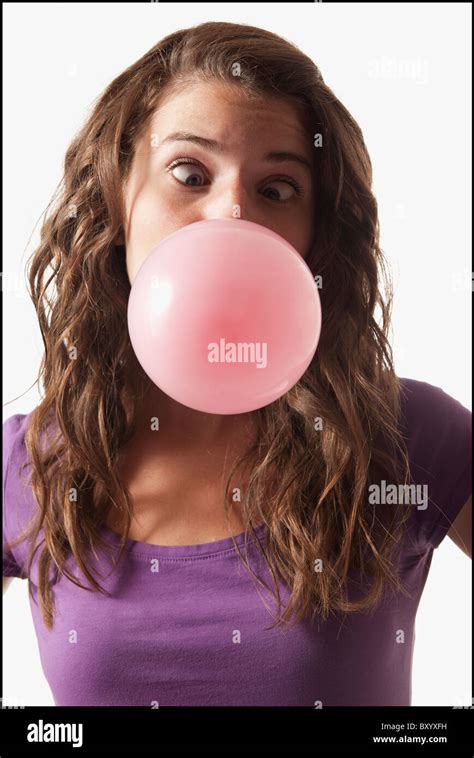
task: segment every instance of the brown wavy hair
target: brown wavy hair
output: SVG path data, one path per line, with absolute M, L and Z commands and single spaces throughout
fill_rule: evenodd
M 403 591 L 394 558 L 408 509 L 383 506 L 383 519 L 368 502 L 368 486 L 373 482 L 406 483 L 409 472 L 407 453 L 399 425 L 401 384 L 395 373 L 388 337 L 393 287 L 380 245 L 377 204 L 372 189 L 372 166 L 360 127 L 326 84 L 314 62 L 289 41 L 260 27 L 212 21 L 171 33 L 113 80 L 94 104 L 89 117 L 66 151 L 63 178 L 45 213 L 39 245 L 28 260 L 28 283 L 45 346 L 37 381 L 43 384 L 42 400 L 32 413 L 25 439 L 31 473 L 31 486 L 39 508 L 30 531 L 29 576 L 35 552 L 43 545 L 38 564 L 38 596 L 45 624 L 51 629 L 54 622 L 54 594 L 49 568 L 86 590 L 64 564 L 70 552 L 93 589 L 105 593 L 88 562 L 88 547 L 107 546 L 99 534 L 110 507 L 117 508 L 125 526 L 118 559 L 122 559 L 132 514 L 131 499 L 116 470 L 119 451 L 135 432 L 137 400 L 148 380 L 134 356 L 127 331 L 127 306 L 130 287 L 125 265 L 124 246 L 115 244 L 125 225 L 123 191 L 138 138 L 144 133 L 164 91 L 191 80 L 222 81 L 244 89 L 251 96 L 279 96 L 299 108 L 311 145 L 317 132 L 324 142 L 315 155 L 314 240 L 306 260 L 314 275 L 321 275 L 322 330 L 317 352 L 302 378 L 282 398 L 252 413 L 258 439 L 234 465 L 225 488 L 224 507 L 227 513 L 232 475 L 249 465 L 250 478 L 241 505 L 247 535 L 259 522 L 268 525 L 267 547 L 256 541 L 273 578 L 279 623 L 296 623 L 310 614 L 322 616 L 375 608 L 387 585 Z M 361 597 L 350 599 L 348 582 L 357 577 L 365 582 Z M 278 578 L 287 583 L 292 591 L 283 615 Z M 255 574 L 234 541 L 240 555 L 259 584 L 269 586 Z M 80 494 L 77 504 L 68 497 L 72 487 Z M 41 528 L 44 539 L 33 550 Z M 43 435 L 56 426 L 57 435 Z M 234 76 L 237 61 L 241 75 Z

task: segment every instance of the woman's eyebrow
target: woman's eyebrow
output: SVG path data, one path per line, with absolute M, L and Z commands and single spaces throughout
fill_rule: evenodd
M 174 141 L 183 141 L 192 142 L 216 153 L 224 153 L 224 146 L 220 143 L 214 140 L 186 132 L 180 131 L 169 135 L 161 141 L 160 145 Z M 269 162 L 276 163 L 291 161 L 295 162 L 305 167 L 312 173 L 312 167 L 310 162 L 303 155 L 289 151 L 275 151 L 264 154 L 263 159 Z

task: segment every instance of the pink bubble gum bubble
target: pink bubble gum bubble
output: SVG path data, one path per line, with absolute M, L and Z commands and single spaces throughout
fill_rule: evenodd
M 171 398 L 192 409 L 215 414 L 239 414 L 263 407 L 285 394 L 303 375 L 315 354 L 321 330 L 321 304 L 315 280 L 305 261 L 285 239 L 263 226 L 239 219 L 211 219 L 189 224 L 165 238 L 151 251 L 138 272 L 131 289 L 128 306 L 128 325 L 131 342 L 139 363 L 152 381 Z

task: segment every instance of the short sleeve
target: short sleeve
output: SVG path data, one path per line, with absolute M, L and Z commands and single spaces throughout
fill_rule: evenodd
M 22 477 L 19 470 L 20 466 L 26 459 L 26 451 L 24 445 L 25 431 L 28 415 L 22 414 L 15 414 L 3 422 L 3 504 L 2 508 L 3 542 L 3 576 L 17 577 L 27 579 L 26 562 L 28 549 L 27 540 L 23 540 L 10 549 L 6 549 L 6 545 L 18 536 L 25 526 L 28 513 L 28 503 Z
M 422 550 L 439 546 L 472 492 L 472 412 L 440 388 L 425 382 L 403 378 L 403 429 L 409 457 L 412 483 L 417 487 L 416 505 L 411 505 L 413 512 L 410 522 L 411 536 L 418 548 Z

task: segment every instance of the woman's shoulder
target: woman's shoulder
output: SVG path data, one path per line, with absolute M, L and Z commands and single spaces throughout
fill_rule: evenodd
M 19 413 L 11 415 L 3 421 L 3 442 L 4 460 L 3 464 L 5 473 L 5 468 L 9 463 L 17 461 L 25 462 L 27 453 L 25 443 L 25 436 L 37 407 L 26 413 Z M 48 416 L 48 429 L 52 429 L 56 428 L 56 424 L 50 425 L 51 413 Z M 41 434 L 43 436 L 45 432 L 43 427 Z
M 27 452 L 25 444 L 25 436 L 33 411 L 27 413 L 18 413 L 7 418 L 3 423 L 3 504 L 2 508 L 3 522 L 3 544 L 9 543 L 18 537 L 29 524 L 34 512 L 34 503 L 33 494 L 29 485 Z M 27 578 L 24 572 L 27 544 L 24 540 L 4 554 L 3 574 L 9 576 L 16 576 L 22 578 Z
M 24 435 L 29 420 L 33 412 L 33 410 L 28 413 L 19 413 L 12 415 L 3 421 L 3 441 L 13 440 L 22 434 Z
M 30 422 L 33 411 L 23 414 L 21 413 L 15 414 L 7 418 L 3 423 L 3 475 L 4 483 L 11 470 L 16 469 L 27 460 L 27 453 L 25 445 L 25 435 Z
M 411 480 L 418 489 L 417 494 L 426 498 L 426 506 L 424 500 L 413 508 L 412 528 L 419 548 L 437 547 L 444 537 L 472 491 L 472 412 L 458 400 L 441 388 L 428 382 L 407 378 L 401 378 L 401 431 L 405 441 L 410 465 Z
M 401 410 L 400 427 L 412 457 L 421 462 L 426 461 L 435 456 L 447 466 L 457 469 L 461 464 L 466 470 L 470 463 L 470 453 L 472 449 L 472 412 L 458 400 L 441 388 L 427 382 L 406 378 L 400 378 L 401 388 Z
M 399 377 L 402 391 L 402 403 L 409 420 L 415 416 L 426 416 L 427 421 L 429 421 L 433 411 L 437 411 L 443 419 L 448 415 L 455 413 L 456 418 L 466 419 L 471 415 L 471 411 L 467 408 L 459 401 L 440 387 L 424 381 L 403 377 Z M 436 421 L 435 417 L 430 420 Z

